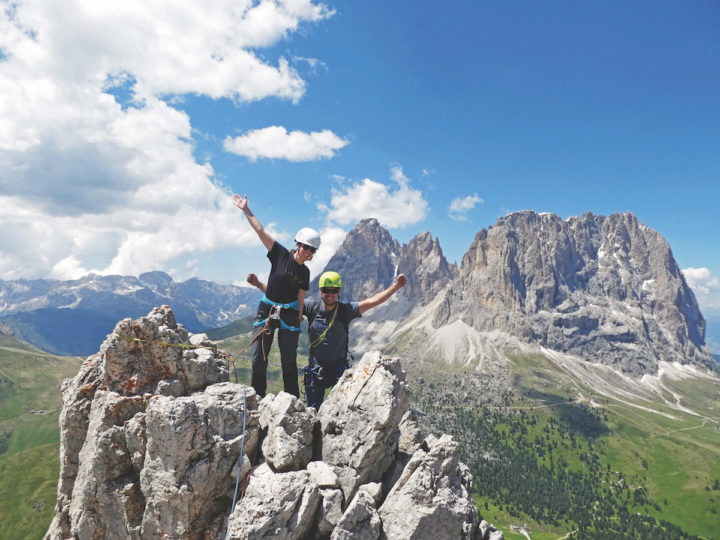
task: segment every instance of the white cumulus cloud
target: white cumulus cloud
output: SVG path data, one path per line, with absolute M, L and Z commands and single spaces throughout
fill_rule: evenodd
M 686 280 L 696 296 L 701 308 L 720 308 L 720 280 L 712 274 L 711 270 L 703 267 L 699 268 L 694 268 L 690 267 L 682 270 Z
M 185 94 L 231 99 L 237 103 L 275 97 L 296 102 L 305 92 L 306 84 L 287 59 L 262 56 L 260 48 L 272 46 L 307 24 L 331 17 L 334 11 L 310 0 L 219 0 L 208 3 L 197 0 L 124 0 L 120 2 L 17 0 L 0 7 L 0 206 L 0 280 L 27 277 L 75 278 L 87 272 L 132 274 L 165 267 L 167 263 L 226 248 L 260 244 L 256 236 L 215 179 L 212 166 L 193 157 L 192 118 L 172 105 Z
M 474 194 L 462 198 L 460 197 L 453 199 L 450 205 L 448 214 L 450 218 L 456 221 L 467 221 L 467 213 L 471 210 L 478 204 L 485 201 L 476 194 Z
M 283 126 L 270 126 L 265 128 L 250 131 L 245 134 L 233 138 L 227 137 L 224 142 L 224 148 L 230 152 L 247 157 L 254 161 L 260 158 L 283 159 L 295 162 L 314 160 L 333 157 L 337 151 L 349 143 L 329 130 L 315 131 L 308 133 L 297 131 L 288 132 Z
M 391 176 L 395 186 L 389 185 L 366 178 L 359 182 L 332 189 L 330 204 L 323 204 L 317 205 L 319 210 L 326 213 L 328 221 L 343 225 L 351 224 L 361 219 L 375 217 L 383 225 L 390 228 L 402 228 L 422 221 L 427 215 L 429 207 L 421 191 L 411 187 L 409 179 L 405 176 L 401 167 L 395 165 L 391 170 Z
M 330 226 L 320 230 L 321 238 L 321 245 L 311 261 L 305 264 L 309 267 L 312 278 L 322 271 L 345 239 L 347 232 L 338 227 Z

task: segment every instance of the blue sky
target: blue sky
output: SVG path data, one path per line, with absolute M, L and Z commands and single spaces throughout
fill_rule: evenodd
M 186 1 L 128 1 L 116 6 L 103 2 L 0 1 L 0 188 L 0 228 L 0 279 L 50 277 L 68 280 L 88 272 L 130 274 L 161 268 L 180 280 L 196 276 L 225 283 L 240 282 L 248 271 L 266 272 L 268 265 L 259 242 L 230 200 L 232 192 L 247 193 L 254 213 L 286 245 L 299 227 L 309 225 L 323 232 L 324 246 L 312 268 L 316 271 L 359 218 L 375 216 L 403 243 L 426 229 L 438 238 L 449 260 L 459 262 L 477 232 L 508 212 L 527 209 L 567 216 L 630 211 L 666 237 L 707 315 L 720 317 L 720 33 L 720 4 L 711 1 L 553 2 L 544 1 L 342 2 L 219 0 L 211 4 Z

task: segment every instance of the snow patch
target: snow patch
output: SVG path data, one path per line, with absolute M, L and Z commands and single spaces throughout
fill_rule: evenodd
M 565 372 L 590 386 L 601 395 L 639 409 L 673 419 L 677 419 L 673 415 L 659 410 L 652 404 L 660 399 L 664 405 L 673 410 L 708 419 L 703 415 L 680 404 L 681 397 L 665 386 L 662 379 L 701 378 L 720 380 L 717 374 L 692 366 L 683 365 L 678 363 L 660 362 L 660 369 L 656 375 L 645 375 L 639 379 L 634 379 L 623 373 L 608 366 L 588 362 L 576 357 L 541 347 L 542 352 Z M 667 399 L 669 394 L 673 399 Z
M 658 363 L 659 369 L 658 374 L 654 376 L 648 375 L 644 375 L 641 380 L 659 379 L 664 377 L 670 380 L 682 380 L 690 378 L 703 378 L 713 380 L 720 380 L 720 376 L 710 371 L 702 369 L 696 366 L 682 364 L 678 362 L 670 362 L 662 361 Z

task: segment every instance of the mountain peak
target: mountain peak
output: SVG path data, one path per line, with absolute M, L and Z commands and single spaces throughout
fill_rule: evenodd
M 401 273 L 406 275 L 408 284 L 402 294 L 423 304 L 433 296 L 454 277 L 457 268 L 449 265 L 441 250 L 439 242 L 427 231 L 416 235 L 407 245 L 400 245 L 374 217 L 360 220 L 347 235 L 343 243 L 327 264 L 325 269 L 339 272 L 343 279 L 342 301 L 358 301 L 371 296 L 392 285 L 397 275 Z M 317 289 L 316 279 L 311 289 L 311 294 Z
M 166 273 L 162 271 L 151 271 L 140 274 L 138 278 L 141 282 L 159 286 L 167 286 L 174 281 L 172 277 Z
M 609 365 L 636 376 L 656 372 L 659 361 L 694 363 L 707 367 L 713 366 L 704 339 L 705 323 L 694 297 L 673 257 L 668 243 L 659 233 L 643 224 L 631 213 L 617 213 L 606 217 L 589 214 L 564 220 L 553 214 L 539 214 L 533 211 L 521 211 L 502 217 L 489 229 L 480 231 L 462 260 L 458 286 L 452 288 L 433 324 L 440 325 L 459 319 L 479 331 L 500 330 L 546 347 Z

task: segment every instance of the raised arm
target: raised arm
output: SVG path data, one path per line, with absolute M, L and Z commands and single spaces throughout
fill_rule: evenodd
M 233 198 L 234 204 L 243 211 L 247 218 L 250 225 L 254 229 L 261 241 L 268 251 L 271 249 L 275 241 L 271 235 L 265 231 L 262 225 L 249 208 L 247 196 L 242 197 L 236 193 Z
M 253 273 L 249 273 L 247 277 L 247 282 L 251 285 L 257 288 L 263 292 L 264 294 L 266 291 L 266 284 L 260 281 L 257 276 Z
M 359 302 L 359 311 L 361 315 L 370 309 L 381 304 L 387 300 L 396 292 L 406 284 L 406 278 L 404 274 L 399 274 L 394 284 L 385 290 L 369 298 Z

